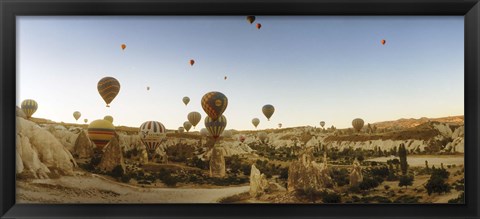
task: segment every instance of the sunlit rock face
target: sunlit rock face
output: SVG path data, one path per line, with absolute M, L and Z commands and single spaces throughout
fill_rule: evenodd
M 257 197 L 263 195 L 268 188 L 269 184 L 266 178 L 266 176 L 259 171 L 253 163 L 251 167 L 250 180 L 250 188 L 249 193 L 251 197 Z
M 225 177 L 226 173 L 225 163 L 224 154 L 224 149 L 221 147 L 214 147 L 210 158 L 210 177 Z
M 94 152 L 94 146 L 93 144 L 87 136 L 86 132 L 84 131 L 82 131 L 77 138 L 74 145 L 73 154 L 82 159 L 85 158 L 90 158 L 93 156 Z
M 56 137 L 58 141 L 71 152 L 73 152 L 73 149 L 75 144 L 76 138 L 77 138 L 79 134 L 81 129 L 79 128 L 72 128 L 68 131 L 64 126 L 60 125 L 48 125 L 44 128 L 47 130 Z
M 323 189 L 330 188 L 335 184 L 329 174 L 329 170 L 326 162 L 319 164 L 314 161 L 313 152 L 313 148 L 308 148 L 299 156 L 299 160 L 292 162 L 289 168 L 288 177 L 288 191 L 302 190 L 304 191 L 309 190 L 318 191 L 322 191 Z
M 17 173 L 22 174 L 23 172 L 26 177 L 39 178 L 48 178 L 49 174 L 66 175 L 72 175 L 74 169 L 77 165 L 72 155 L 53 134 L 37 125 L 36 123 L 27 120 L 17 116 L 17 140 L 16 144 L 17 154 Z
M 17 106 L 16 107 L 16 116 L 18 117 L 22 117 L 20 118 L 26 119 L 26 116 L 22 109 Z
M 350 184 L 350 186 L 356 186 L 363 181 L 363 176 L 361 166 L 357 159 L 355 159 L 353 163 L 353 167 L 352 171 L 349 176 Z
M 114 137 L 107 145 L 104 150 L 101 161 L 100 162 L 98 166 L 99 169 L 103 171 L 108 172 L 112 171 L 117 165 L 121 166 L 124 173 L 126 169 L 122 151 L 118 142 L 118 138 Z

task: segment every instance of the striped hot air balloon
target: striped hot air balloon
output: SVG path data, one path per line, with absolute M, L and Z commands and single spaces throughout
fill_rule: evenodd
M 76 120 L 77 122 L 78 120 L 81 116 L 81 113 L 79 111 L 75 111 L 73 114 L 73 116 Z
M 192 125 L 189 121 L 185 121 L 183 124 L 183 126 L 187 132 L 191 129 Z
M 182 102 L 187 106 L 187 105 L 190 101 L 190 98 L 186 96 L 182 98 Z
M 215 141 L 216 141 L 223 132 L 227 124 L 227 120 L 225 116 L 223 114 L 222 116 L 217 119 L 218 120 L 214 120 L 210 117 L 208 115 L 205 119 L 205 126 Z
M 201 118 L 201 114 L 199 112 L 193 111 L 194 112 L 190 112 L 187 116 L 188 121 L 193 125 L 193 126 L 195 130 L 196 125 L 200 122 Z
M 178 130 L 179 133 L 183 133 L 185 131 L 184 127 L 179 127 Z
M 143 144 L 144 144 L 148 151 L 152 152 L 156 151 L 155 150 L 160 144 L 165 135 L 166 130 L 163 124 L 157 121 L 148 121 L 141 124 L 139 132 L 140 138 Z
M 265 115 L 268 120 L 268 122 L 275 111 L 275 109 L 273 105 L 267 104 L 262 107 L 262 111 L 264 115 Z
M 226 96 L 223 94 L 219 92 L 214 91 L 206 94 L 202 97 L 201 103 L 202 107 L 208 116 L 213 120 L 217 120 L 223 113 L 226 109 L 228 104 L 228 100 Z
M 258 125 L 259 125 L 260 121 L 258 118 L 253 118 L 252 121 L 252 123 L 255 127 L 256 129 Z
M 22 100 L 21 107 L 22 111 L 24 112 L 27 118 L 27 119 L 32 117 L 31 116 L 35 113 L 38 108 L 38 105 L 36 101 L 31 99 L 27 99 L 23 101 Z
M 322 128 L 325 126 L 325 121 L 321 121 L 320 124 Z
M 353 128 L 358 132 L 363 128 L 364 124 L 364 120 L 360 118 L 357 118 L 353 120 L 352 123 Z
M 112 123 L 106 120 L 100 119 L 101 120 L 96 120 L 91 122 L 88 127 L 88 136 L 92 142 L 96 145 L 97 149 L 101 150 L 102 149 L 107 145 L 114 136 L 115 134 L 115 128 Z
M 97 87 L 99 93 L 108 106 L 106 107 L 110 107 L 109 105 L 118 94 L 120 90 L 120 84 L 118 80 L 112 77 L 104 77 L 98 82 Z
M 104 117 L 104 120 L 106 120 L 112 123 L 113 123 L 113 117 L 109 115 L 108 115 Z

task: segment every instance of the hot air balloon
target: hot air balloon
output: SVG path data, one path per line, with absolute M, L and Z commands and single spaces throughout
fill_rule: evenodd
M 199 112 L 193 111 L 194 112 L 190 112 L 187 116 L 188 121 L 193 125 L 193 126 L 195 130 L 196 125 L 200 122 L 201 118 L 201 114 Z
M 147 91 L 151 89 L 149 88 L 151 87 L 147 86 Z
M 76 120 L 77 122 L 78 120 L 81 116 L 81 113 L 79 111 L 75 111 L 73 114 L 73 116 Z
M 386 40 L 384 39 L 381 40 L 382 45 L 385 45 L 386 44 Z
M 24 112 L 27 118 L 27 119 L 31 118 L 31 117 L 36 111 L 38 107 L 38 105 L 36 101 L 31 99 L 27 99 L 23 101 L 22 100 L 21 107 L 22 111 Z
M 210 135 L 209 131 L 205 128 L 203 128 L 200 130 L 200 134 L 204 137 L 208 137 Z
M 125 50 L 126 48 L 126 44 L 122 44 L 121 46 L 122 50 Z
M 358 132 L 363 128 L 364 124 L 364 120 L 360 118 L 357 118 L 353 120 L 352 123 L 353 128 Z
M 108 115 L 104 117 L 104 120 L 106 120 L 112 123 L 113 123 L 113 117 L 109 115 Z
M 252 121 L 252 123 L 255 127 L 256 129 L 257 127 L 260 122 L 261 121 L 257 118 L 253 118 Z
M 195 62 L 192 58 L 189 62 L 190 65 L 193 66 Z
M 227 76 L 224 76 L 224 80 L 227 80 Z
M 269 104 L 268 104 L 264 106 L 263 105 L 262 111 L 264 115 L 265 115 L 268 120 L 269 122 L 269 120 L 273 114 L 275 110 L 274 106 L 273 106 Z
M 166 129 L 165 128 L 163 124 L 157 121 L 148 121 L 146 122 L 145 122 L 140 126 L 139 135 L 142 142 L 144 144 L 148 151 L 153 152 L 156 150 L 165 136 Z
M 282 128 L 282 123 L 279 123 L 278 126 L 280 128 Z
M 256 26 L 257 29 L 261 29 L 262 25 L 259 23 L 257 23 Z
M 185 131 L 184 127 L 179 127 L 178 130 L 179 133 L 183 133 Z
M 187 132 L 191 129 L 192 125 L 189 121 L 185 121 L 183 124 L 183 126 Z
M 120 90 L 120 84 L 118 80 L 112 77 L 104 77 L 98 82 L 97 87 L 99 93 L 103 99 L 107 104 L 107 108 L 109 105 L 118 94 Z
M 255 21 L 256 17 L 254 16 L 247 16 L 246 18 L 249 23 L 251 24 Z
M 185 97 L 184 96 L 182 100 L 183 102 L 187 107 L 187 105 L 190 101 L 190 98 L 186 96 Z
M 96 120 L 90 123 L 87 129 L 88 131 L 88 136 L 92 142 L 96 145 L 97 150 L 101 150 L 105 147 L 104 146 L 108 144 L 115 134 L 115 128 L 112 123 L 106 120 L 100 119 L 101 120 Z
M 263 143 L 265 143 L 265 141 L 268 137 L 268 136 L 265 132 L 262 132 L 258 133 L 258 136 L 259 140 Z
M 242 143 L 245 141 L 246 137 L 242 135 L 239 137 L 239 141 Z
M 325 126 L 325 122 L 323 121 L 321 121 L 320 124 L 322 128 Z
M 206 113 L 210 118 L 211 119 L 215 121 L 216 120 L 222 115 L 226 108 L 228 104 L 228 100 L 226 96 L 219 92 L 217 92 L 213 91 L 215 92 L 210 92 L 206 94 L 202 97 L 201 103 L 202 107 Z
M 208 115 L 205 119 L 205 126 L 215 141 L 217 140 L 224 130 L 227 124 L 226 116 L 222 115 L 216 120 L 214 120 L 210 117 Z
M 84 122 L 87 123 L 88 121 L 88 119 L 84 119 Z

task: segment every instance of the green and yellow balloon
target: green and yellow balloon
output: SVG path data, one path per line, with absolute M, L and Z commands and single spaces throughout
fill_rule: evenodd
M 36 101 L 31 99 L 27 99 L 23 101 L 22 100 L 21 107 L 22 111 L 24 112 L 28 120 L 31 116 L 35 113 L 38 108 L 38 105 Z
M 227 124 L 227 120 L 225 116 L 223 115 L 216 120 L 214 120 L 210 117 L 208 115 L 205 119 L 205 126 L 214 140 L 216 141 L 223 132 Z
M 273 105 L 267 104 L 262 107 L 262 111 L 264 115 L 265 115 L 268 120 L 268 122 L 275 111 L 275 109 Z

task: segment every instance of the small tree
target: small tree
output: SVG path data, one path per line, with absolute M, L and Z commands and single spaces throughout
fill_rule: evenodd
M 405 186 L 406 189 L 409 186 L 413 185 L 413 175 L 402 175 L 399 180 L 399 182 L 398 186 L 400 187 Z
M 407 173 L 408 166 L 407 161 L 407 152 L 404 144 L 402 143 L 399 148 L 398 152 L 400 159 L 400 164 L 401 170 L 403 175 L 406 175 Z

